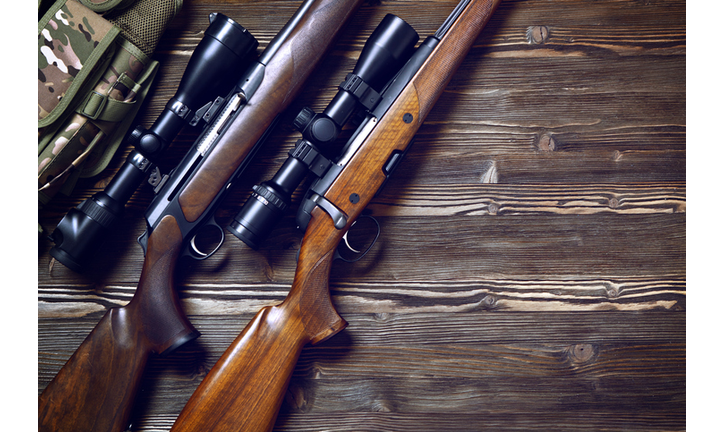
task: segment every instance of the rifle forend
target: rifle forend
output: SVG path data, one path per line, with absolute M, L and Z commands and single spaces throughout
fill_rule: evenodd
M 332 305 L 328 287 L 329 274 L 336 250 L 344 235 L 379 189 L 404 154 L 413 137 L 501 0 L 462 0 L 435 35 L 427 38 L 382 94 L 383 101 L 368 116 L 350 140 L 340 159 L 311 189 L 306 208 L 300 208 L 302 224 L 306 229 L 301 245 L 295 277 L 289 294 L 280 305 L 262 308 L 217 362 L 190 399 L 172 428 L 172 432 L 209 431 L 268 431 L 272 429 L 302 347 L 309 343 L 315 344 L 334 335 L 347 325 Z
M 145 260 L 137 289 L 132 299 L 126 306 L 110 309 L 39 397 L 39 431 L 120 432 L 128 426 L 132 406 L 148 358 L 154 354 L 168 354 L 179 346 L 199 335 L 184 314 L 174 287 L 173 279 L 177 258 L 187 250 L 194 235 L 204 224 L 213 224 L 214 212 L 229 187 L 239 176 L 271 127 L 275 118 L 291 103 L 336 36 L 360 4 L 362 0 L 306 0 L 288 24 L 271 43 L 226 99 L 226 103 L 210 126 L 163 185 L 146 213 L 147 229 L 141 240 L 145 250 Z

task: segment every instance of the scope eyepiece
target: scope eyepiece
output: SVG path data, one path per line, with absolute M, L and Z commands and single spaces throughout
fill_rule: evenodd
M 252 195 L 244 209 L 246 211 L 238 213 L 227 229 L 238 238 L 254 249 L 258 249 L 261 243 L 278 222 L 282 216 L 288 205 L 283 195 L 274 190 L 274 185 L 265 182 L 260 185 L 254 186 Z
M 126 204 L 146 175 L 151 165 L 150 161 L 142 156 L 138 151 L 132 151 L 126 162 L 116 174 L 105 190 L 82 202 L 75 208 L 71 209 L 59 223 L 49 238 L 55 245 L 50 251 L 51 255 L 67 267 L 77 272 L 82 271 L 83 264 L 93 256 L 107 236 L 110 231 L 122 217 Z
M 316 145 L 322 146 L 334 141 L 344 125 L 360 107 L 370 110 L 379 103 L 381 91 L 410 57 L 419 38 L 417 32 L 401 18 L 388 13 L 377 27 L 365 44 L 359 59 L 353 70 L 340 85 L 338 92 L 322 113 L 316 113 L 309 108 L 302 109 L 292 124 L 302 135 L 282 166 L 272 179 L 254 187 L 252 194 L 228 227 L 229 231 L 255 250 L 269 234 L 290 204 L 292 194 L 310 170 L 319 178 L 324 175 L 332 162 L 321 154 Z
M 106 233 L 116 222 L 123 211 L 123 204 L 117 202 L 102 192 L 90 199 L 83 201 L 78 207 L 74 208 L 63 218 L 62 222 L 49 237 L 57 245 L 50 249 L 50 255 L 67 267 L 76 272 L 81 272 L 83 268 L 83 263 L 89 259 L 91 254 L 95 252 L 99 241 L 104 238 Z
M 89 259 L 91 254 L 97 248 L 95 242 L 104 237 L 105 231 L 112 227 L 118 218 L 116 206 L 108 207 L 102 203 L 104 196 L 99 196 L 82 202 L 77 208 L 73 208 L 63 219 L 63 223 L 54 230 L 49 238 L 57 245 L 50 249 L 50 255 L 67 267 L 76 272 L 82 271 L 82 263 Z M 116 203 L 108 199 L 112 203 Z
M 238 238 L 254 249 L 258 248 L 281 218 L 291 202 L 291 195 L 306 175 L 309 169 L 304 158 L 290 156 L 271 180 L 263 182 L 253 187 L 253 193 L 242 208 L 237 214 L 227 229 Z

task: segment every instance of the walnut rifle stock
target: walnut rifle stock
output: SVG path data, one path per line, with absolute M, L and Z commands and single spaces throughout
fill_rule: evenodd
M 165 355 L 199 335 L 184 314 L 174 287 L 173 276 L 177 259 L 184 254 L 201 259 L 209 255 L 197 251 L 193 242 L 195 234 L 206 225 L 218 227 L 213 219 L 215 211 L 231 185 L 243 171 L 273 125 L 275 119 L 294 99 L 339 32 L 361 4 L 361 0 L 306 0 L 289 22 L 241 78 L 216 117 L 162 186 L 146 212 L 147 230 L 139 240 L 144 247 L 145 259 L 138 286 L 132 299 L 126 306 L 110 309 L 39 397 L 39 431 L 109 432 L 125 430 L 146 363 L 151 355 Z
M 137 290 L 132 300 L 126 306 L 110 309 L 59 372 L 39 398 L 39 431 L 121 431 L 125 429 L 144 368 L 151 353 L 164 353 L 198 336 L 197 332 L 183 314 L 178 298 L 173 289 L 173 275 L 174 263 L 180 252 L 181 234 L 176 222 L 169 216 L 160 222 L 149 241 L 148 250 Z
M 328 285 L 329 276 L 336 249 L 345 234 L 377 192 L 406 151 L 413 137 L 501 0 L 462 0 L 435 35 L 427 38 L 382 94 L 383 102 L 371 111 L 350 140 L 335 166 L 311 187 L 304 204 L 312 204 L 306 208 L 300 207 L 300 225 L 306 228 L 300 249 L 297 267 L 290 292 L 280 305 L 262 308 L 225 352 L 196 390 L 174 424 L 171 432 L 210 431 L 268 431 L 272 429 L 296 363 L 303 347 L 309 343 L 315 344 L 334 335 L 347 325 L 332 305 Z
M 277 306 L 262 308 L 221 357 L 189 400 L 174 424 L 171 432 L 210 431 L 270 431 L 273 426 L 301 350 L 308 343 L 318 343 L 342 330 L 347 324 L 337 313 L 330 300 L 328 289 L 328 280 L 335 249 L 342 236 L 342 232 L 334 228 L 329 217 L 324 217 L 320 209 L 316 224 L 310 224 L 304 238 L 293 285 L 290 293 L 283 303 Z

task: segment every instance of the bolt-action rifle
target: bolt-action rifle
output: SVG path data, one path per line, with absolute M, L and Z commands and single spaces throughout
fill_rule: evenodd
M 50 251 L 51 256 L 73 271 L 81 272 L 90 260 L 98 256 L 103 242 L 121 218 L 126 204 L 140 184 L 148 175 L 148 182 L 155 188 L 160 189 L 168 176 L 162 176 L 156 163 L 186 123 L 191 126 L 204 125 L 206 131 L 218 110 L 227 102 L 224 98 L 248 65 L 256 56 L 257 40 L 243 27 L 223 14 L 215 13 L 209 16 L 210 24 L 190 58 L 176 93 L 168 102 L 165 108 L 148 130 L 139 125 L 128 135 L 124 143 L 135 147 L 104 191 L 95 194 L 68 212 L 48 238 L 57 244 Z
M 361 0 L 306 0 L 286 25 L 269 44 L 257 60 L 244 71 L 201 136 L 161 187 L 146 212 L 147 230 L 139 240 L 144 249 L 145 258 L 138 286 L 132 299 L 127 305 L 109 310 L 39 397 L 39 431 L 118 432 L 125 430 L 146 363 L 151 355 L 165 355 L 199 335 L 183 312 L 174 287 L 175 263 L 182 254 L 195 255 L 192 240 L 200 228 L 211 225 L 218 228 L 222 233 L 219 245 L 223 242 L 223 233 L 214 220 L 215 210 L 231 184 L 237 179 L 272 127 L 275 119 L 292 101 L 341 29 L 361 4 Z M 180 113 L 185 108 L 177 104 L 172 110 Z
M 297 221 L 305 231 L 301 245 L 295 275 L 290 292 L 282 304 L 262 308 L 221 357 L 191 397 L 172 428 L 172 432 L 268 431 L 272 429 L 300 352 L 305 345 L 318 343 L 341 331 L 347 324 L 332 305 L 328 284 L 331 266 L 340 242 L 403 156 L 413 137 L 501 0 L 462 0 L 436 33 L 424 41 L 384 90 L 376 107 L 369 110 L 365 119 L 349 140 L 341 155 L 312 186 L 300 208 Z

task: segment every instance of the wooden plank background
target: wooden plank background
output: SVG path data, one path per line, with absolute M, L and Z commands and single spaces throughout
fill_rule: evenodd
M 674 431 L 686 429 L 686 3 L 682 0 L 642 1 L 504 0 L 419 132 L 410 153 L 381 194 L 367 208 L 383 227 L 380 239 L 368 256 L 355 264 L 335 263 L 331 278 L 333 302 L 350 327 L 323 344 L 303 350 L 275 429 L 285 431 L 598 430 Z M 218 253 L 206 261 L 179 264 L 176 280 L 185 311 L 202 336 L 168 357 L 151 360 L 134 411 L 132 431 L 168 431 L 191 394 L 227 346 L 261 307 L 282 301 L 291 284 L 300 237 L 290 213 L 260 251 L 250 250 L 230 234 Z M 144 255 L 135 240 L 144 230 L 143 213 L 153 194 L 146 185 L 132 197 L 123 222 L 89 272 L 77 275 L 58 263 L 50 268 L 49 241 L 39 241 L 38 276 L 38 389 L 40 393 L 108 309 L 129 302 L 138 280 Z M 217 213 L 223 226 L 248 196 L 251 186 L 272 176 L 298 137 L 290 120 L 305 105 L 321 111 L 354 63 L 366 38 L 387 12 L 407 20 L 423 37 L 434 32 L 457 1 L 373 0 L 364 4 L 244 178 Z M 187 0 L 156 51 L 163 68 L 139 122 L 148 128 L 172 95 L 193 49 L 200 40 L 210 12 L 223 12 L 247 27 L 264 47 L 297 8 L 300 1 Z M 69 209 L 103 188 L 130 150 L 126 148 L 100 177 L 82 182 L 72 196 L 57 199 L 38 216 L 49 232 Z M 179 161 L 198 133 L 189 127 L 175 141 L 161 164 L 166 171 Z

